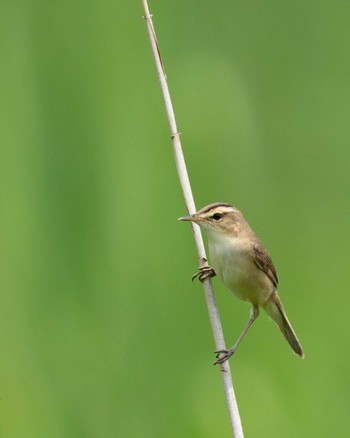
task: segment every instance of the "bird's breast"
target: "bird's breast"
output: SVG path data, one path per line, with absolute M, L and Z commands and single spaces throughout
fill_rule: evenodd
M 248 239 L 236 238 L 230 238 L 226 237 L 212 240 L 209 244 L 209 250 L 212 264 L 217 274 L 228 287 L 231 283 L 237 280 L 242 276 L 245 276 L 251 262 L 248 257 L 248 255 L 250 244 Z
M 255 265 L 252 253 L 252 244 L 251 239 L 222 236 L 225 238 L 216 238 L 209 240 L 209 245 L 210 261 L 217 275 L 222 281 L 238 298 L 261 306 L 268 298 L 271 292 L 271 283 L 266 275 Z

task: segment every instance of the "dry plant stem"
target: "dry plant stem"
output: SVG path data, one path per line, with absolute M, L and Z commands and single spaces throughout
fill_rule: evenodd
M 180 135 L 177 129 L 174 111 L 172 105 L 163 64 L 152 21 L 147 2 L 147 0 L 143 0 L 143 5 L 145 14 L 144 17 L 146 21 L 161 88 L 169 122 L 177 170 L 186 204 L 189 213 L 194 214 L 196 210 L 180 140 Z M 239 413 L 232 382 L 229 362 L 225 361 L 220 367 L 230 419 L 233 435 L 236 438 L 242 438 L 244 437 Z M 212 285 L 211 279 L 207 278 L 203 283 L 208 310 L 215 343 L 216 350 L 220 350 L 225 349 L 225 345 L 222 327 Z M 194 236 L 200 263 L 200 267 L 206 265 L 206 255 L 203 241 L 199 227 L 195 224 L 192 224 Z

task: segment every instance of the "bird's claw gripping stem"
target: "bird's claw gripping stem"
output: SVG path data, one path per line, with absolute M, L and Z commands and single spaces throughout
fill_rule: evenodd
M 215 351 L 214 354 L 216 354 L 216 356 L 217 360 L 213 363 L 213 365 L 222 364 L 227 360 L 235 353 L 236 349 L 237 348 L 233 347 L 229 349 L 224 349 Z
M 214 277 L 216 274 L 213 268 L 209 266 L 206 259 L 204 258 L 200 259 L 201 266 L 199 266 L 199 271 L 192 276 L 192 281 L 194 281 L 197 277 L 202 283 L 205 279 Z

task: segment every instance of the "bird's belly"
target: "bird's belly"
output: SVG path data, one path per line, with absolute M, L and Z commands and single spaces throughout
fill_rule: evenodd
M 259 306 L 263 305 L 268 299 L 273 289 L 272 283 L 263 271 L 256 266 L 252 258 L 248 256 L 245 246 L 233 245 L 226 247 L 221 245 L 218 249 L 216 246 L 210 248 L 211 262 L 216 273 L 223 283 L 240 299 Z

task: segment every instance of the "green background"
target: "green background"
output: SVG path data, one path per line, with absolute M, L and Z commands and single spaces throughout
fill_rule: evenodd
M 176 220 L 186 212 L 175 169 L 169 132 L 140 1 L 4 1 L 1 6 L 0 29 L 1 58 L 0 73 L 1 199 L 0 222 L 1 249 L 0 338 L 0 436 L 21 438 L 92 437 L 229 437 L 230 431 L 220 374 L 212 365 L 214 347 L 201 285 L 189 281 L 198 264 L 190 226 Z M 267 246 L 279 273 L 281 298 L 306 352 L 305 361 L 294 355 L 273 323 L 263 313 L 230 363 L 246 437 L 338 437 L 350 434 L 349 312 L 350 134 L 350 3 L 345 1 L 167 1 L 153 0 L 150 5 L 166 69 L 197 207 L 223 200 L 239 207 Z M 228 346 L 236 339 L 248 319 L 249 307 L 238 300 L 215 279 L 215 288 Z

